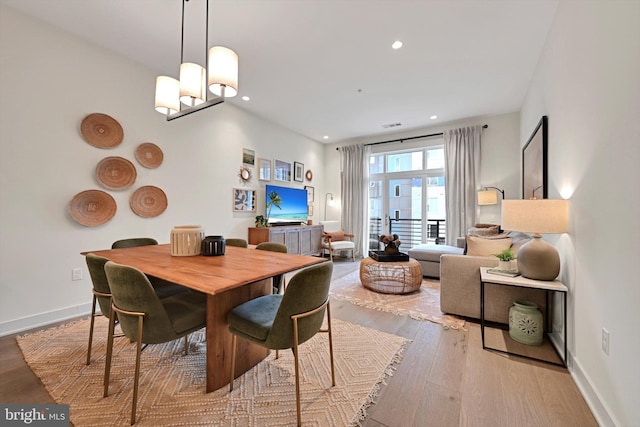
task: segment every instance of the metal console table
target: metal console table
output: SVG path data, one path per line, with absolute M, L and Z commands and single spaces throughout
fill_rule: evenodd
M 561 366 L 567 368 L 567 297 L 568 289 L 564 284 L 557 280 L 551 281 L 542 281 L 525 278 L 521 276 L 511 277 L 488 273 L 489 267 L 480 267 L 481 282 L 480 287 L 481 334 L 483 349 L 495 351 L 507 354 L 511 354 L 530 359 Z M 484 313 L 485 293 L 485 283 L 534 289 L 546 290 L 547 314 L 547 329 L 550 329 L 550 315 L 551 311 L 550 306 L 550 292 L 561 293 L 563 296 L 563 312 L 564 322 L 563 326 L 564 334 L 564 353 L 561 355 L 553 340 L 549 340 L 553 348 L 563 363 L 558 363 L 551 361 L 530 356 L 511 352 L 500 349 L 489 347 L 485 344 L 485 317 Z

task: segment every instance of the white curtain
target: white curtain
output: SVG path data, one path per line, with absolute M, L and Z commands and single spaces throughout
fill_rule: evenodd
M 454 246 L 457 238 L 466 234 L 467 230 L 476 223 L 476 184 L 479 180 L 480 149 L 482 126 L 468 127 L 448 130 L 443 133 L 444 139 L 445 169 L 446 228 L 446 244 Z
M 341 169 L 341 220 L 342 228 L 348 233 L 353 233 L 357 257 L 368 256 L 368 232 L 369 196 L 368 192 L 369 182 L 369 163 L 370 147 L 362 145 L 353 145 L 339 148 Z

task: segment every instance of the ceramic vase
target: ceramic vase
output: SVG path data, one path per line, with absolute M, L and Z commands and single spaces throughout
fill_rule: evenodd
M 544 326 L 542 313 L 534 303 L 527 301 L 515 301 L 509 311 L 509 334 L 512 339 L 523 344 L 530 345 L 541 345 L 543 342 Z

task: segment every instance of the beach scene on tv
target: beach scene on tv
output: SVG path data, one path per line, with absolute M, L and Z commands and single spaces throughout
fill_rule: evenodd
M 294 188 L 285 187 L 270 185 L 266 185 L 266 195 L 274 191 L 281 197 L 280 209 L 272 205 L 269 217 L 269 223 L 274 225 L 283 224 L 298 224 L 307 222 L 308 216 L 307 190 Z M 269 203 L 269 198 L 267 195 L 265 203 Z

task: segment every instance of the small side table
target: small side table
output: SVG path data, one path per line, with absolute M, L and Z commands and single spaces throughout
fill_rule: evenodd
M 507 354 L 511 354 L 560 366 L 567 367 L 567 297 L 568 289 L 564 284 L 557 280 L 551 281 L 542 281 L 525 278 L 521 276 L 511 277 L 488 273 L 489 267 L 481 267 L 480 272 L 481 280 L 480 287 L 481 334 L 483 349 L 491 350 Z M 561 355 L 553 340 L 549 340 L 552 346 L 560 358 L 563 363 L 558 363 L 525 355 L 485 346 L 485 318 L 484 311 L 485 299 L 484 297 L 485 283 L 489 283 L 499 285 L 545 290 L 547 305 L 546 311 L 547 319 L 547 328 L 550 328 L 551 309 L 550 304 L 550 292 L 560 293 L 563 297 L 563 312 L 564 322 L 563 326 L 564 334 L 564 353 Z

